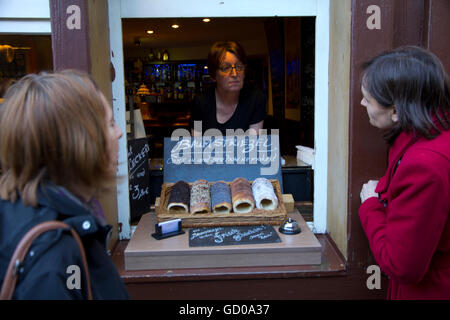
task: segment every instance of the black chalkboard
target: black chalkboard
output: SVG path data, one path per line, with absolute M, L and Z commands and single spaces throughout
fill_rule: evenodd
M 139 219 L 142 214 L 149 212 L 151 203 L 149 191 L 149 165 L 148 161 L 149 147 L 146 138 L 132 139 L 128 141 L 128 159 L 129 181 L 130 217 L 131 215 L 131 222 Z
M 264 225 L 257 225 L 253 226 L 244 226 L 222 227 L 211 227 L 195 228 L 189 229 L 189 247 L 213 246 L 217 246 L 251 244 L 279 243 L 281 240 L 274 228 L 272 226 Z
M 176 136 L 164 139 L 164 183 L 174 183 L 180 180 L 191 182 L 200 179 L 205 179 L 209 181 L 232 181 L 238 177 L 243 177 L 249 180 L 253 180 L 259 177 L 264 177 L 268 179 L 276 179 L 282 184 L 279 139 L 279 135 L 261 135 L 252 137 L 246 136 L 204 136 L 199 138 Z

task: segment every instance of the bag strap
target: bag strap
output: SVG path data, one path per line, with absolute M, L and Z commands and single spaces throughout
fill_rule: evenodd
M 11 300 L 16 286 L 17 278 L 17 274 L 20 266 L 23 262 L 34 240 L 39 236 L 45 232 L 61 228 L 70 230 L 70 231 L 76 242 L 80 252 L 85 273 L 86 283 L 89 301 L 93 299 L 89 273 L 85 251 L 81 240 L 77 232 L 66 223 L 59 221 L 48 221 L 39 224 L 30 229 L 19 242 L 10 261 L 0 293 L 0 300 Z

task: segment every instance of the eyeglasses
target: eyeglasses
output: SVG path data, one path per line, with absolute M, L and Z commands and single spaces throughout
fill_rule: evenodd
M 241 64 L 238 64 L 234 66 L 228 65 L 226 65 L 219 67 L 219 70 L 223 73 L 231 73 L 233 68 L 234 70 L 235 68 L 236 73 L 240 73 L 244 72 L 245 68 L 245 66 Z

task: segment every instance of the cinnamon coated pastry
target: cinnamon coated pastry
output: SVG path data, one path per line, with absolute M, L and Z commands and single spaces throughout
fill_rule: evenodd
M 231 199 L 231 195 L 230 188 L 226 182 L 219 181 L 211 185 L 211 202 L 212 208 L 214 213 L 230 213 L 232 208 Z
M 267 179 L 262 177 L 254 180 L 252 185 L 252 189 L 257 209 L 271 210 L 275 210 L 278 206 L 278 200 L 273 187 L 272 183 Z
M 190 189 L 189 184 L 184 181 L 177 181 L 172 187 L 170 191 L 169 199 L 168 203 L 167 210 L 171 212 L 185 213 L 189 213 L 190 197 Z
M 191 214 L 200 213 L 206 213 L 210 212 L 211 199 L 210 198 L 210 188 L 208 182 L 205 180 L 198 180 L 193 183 L 191 191 L 190 203 L 191 207 Z
M 233 207 L 233 211 L 237 213 L 248 213 L 252 211 L 255 207 L 255 203 L 251 186 L 248 180 L 244 178 L 236 178 L 230 185 L 232 200 Z

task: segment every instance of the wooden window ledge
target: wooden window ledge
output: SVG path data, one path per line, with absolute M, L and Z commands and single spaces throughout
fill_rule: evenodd
M 116 266 L 121 277 L 126 285 L 130 284 L 164 282 L 216 280 L 266 279 L 289 278 L 324 277 L 341 276 L 346 275 L 346 263 L 344 258 L 330 237 L 326 234 L 315 234 L 322 247 L 322 263 L 318 265 L 278 266 L 256 267 L 239 267 L 217 268 L 174 269 L 168 270 L 147 270 L 131 271 L 125 270 L 124 263 L 124 252 L 128 244 L 128 240 L 122 240 L 118 242 L 111 255 L 113 261 Z

